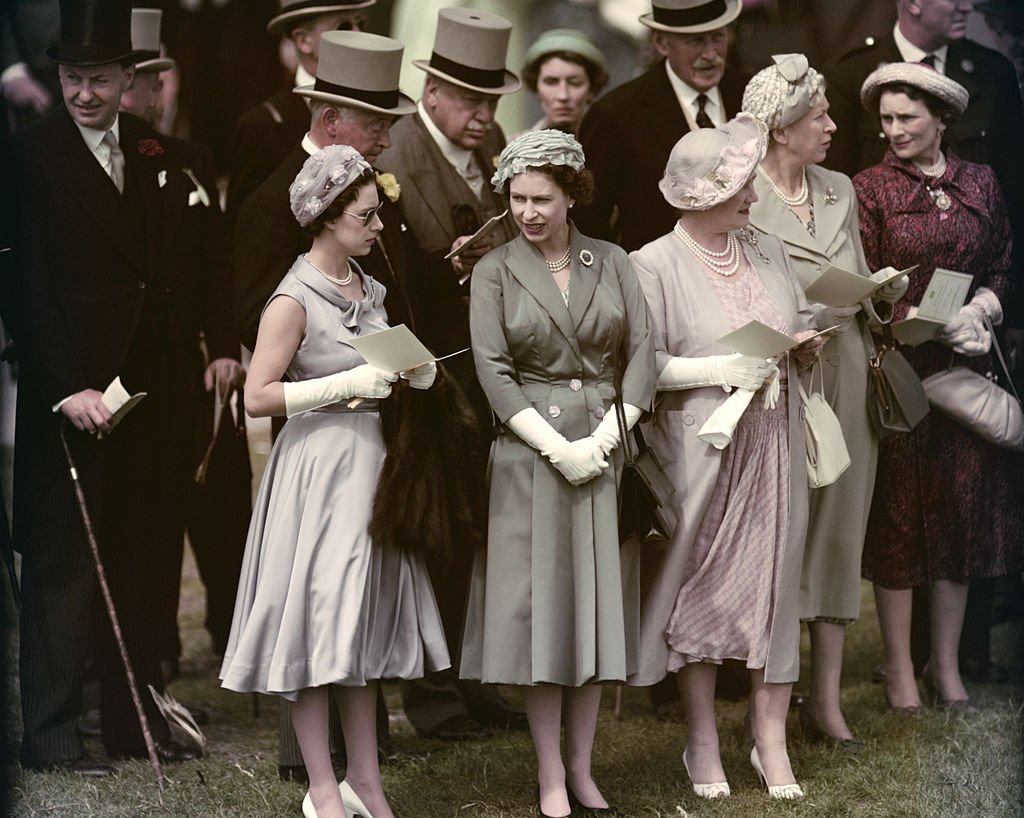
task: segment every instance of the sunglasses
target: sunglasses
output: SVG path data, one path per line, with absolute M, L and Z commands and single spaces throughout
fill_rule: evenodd
M 342 211 L 343 214 L 349 215 L 360 220 L 364 226 L 368 226 L 369 224 L 378 213 L 383 206 L 384 202 L 382 200 L 377 206 L 363 213 L 356 213 L 348 211 Z

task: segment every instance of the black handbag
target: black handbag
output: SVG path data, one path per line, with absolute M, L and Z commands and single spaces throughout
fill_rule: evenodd
M 648 448 L 639 429 L 627 430 L 621 395 L 617 395 L 613 407 L 617 415 L 624 461 L 620 477 L 618 502 L 619 510 L 618 521 L 620 544 L 633 539 L 644 545 L 670 539 L 677 523 L 677 515 L 672 503 L 675 489 L 653 451 Z
M 917 426 L 929 411 L 929 403 L 921 381 L 907 360 L 896 348 L 896 342 L 887 323 L 883 328 L 884 342 L 876 346 L 875 354 L 869 360 L 869 375 L 867 387 L 867 409 L 873 428 L 880 439 L 894 434 L 909 432 Z

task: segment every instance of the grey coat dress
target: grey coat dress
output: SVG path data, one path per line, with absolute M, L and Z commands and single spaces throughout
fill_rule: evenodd
M 648 443 L 658 455 L 676 489 L 678 526 L 662 558 L 650 553 L 643 573 L 651 579 L 642 602 L 640 665 L 627 681 L 634 685 L 653 685 L 668 673 L 669 653 L 666 632 L 684 579 L 695 540 L 716 487 L 723 452 L 696 437 L 703 424 L 728 397 L 719 385 L 675 391 L 659 392 L 652 420 L 643 427 Z M 732 329 L 706 273 L 673 232 L 630 254 L 650 307 L 658 373 L 672 356 L 697 357 L 731 353 L 716 341 Z M 764 674 L 766 682 L 794 682 L 799 676 L 799 583 L 807 516 L 807 476 L 803 458 L 804 432 L 797 389 L 788 389 L 789 448 L 792 467 L 788 497 L 778 497 L 779 502 L 789 502 L 788 531 L 779 570 L 778 598 L 773 601 Z M 745 241 L 741 243 L 772 300 L 788 321 L 791 334 L 813 327 L 813 317 L 779 240 L 756 231 L 757 244 L 767 260 L 762 260 Z M 795 367 L 789 364 L 788 381 L 795 384 Z
M 874 350 L 867 317 L 876 313 L 867 304 L 868 310 L 857 314 L 847 329 L 827 342 L 820 354 L 825 396 L 839 419 L 853 464 L 835 484 L 811 491 L 807 536 L 801 582 L 801 619 L 854 620 L 859 616 L 861 591 L 860 564 L 876 473 L 878 442 L 867 413 L 868 360 Z M 751 208 L 751 224 L 781 239 L 786 245 L 793 268 L 802 287 L 810 286 L 827 262 L 862 275 L 870 275 L 862 248 L 857 215 L 857 202 L 849 177 L 811 164 L 807 169 L 816 231 L 813 237 L 799 219 L 786 207 L 759 174 L 754 177 L 759 200 Z
M 489 516 L 487 549 L 475 561 L 462 649 L 461 676 L 488 682 L 577 686 L 591 682 L 623 680 L 636 669 L 640 580 L 635 548 L 620 549 L 617 527 L 617 483 L 622 454 L 616 449 L 612 466 L 590 482 L 574 487 L 539 453 L 506 429 L 492 443 L 489 465 Z M 617 381 L 621 380 L 623 401 L 649 411 L 655 383 L 649 314 L 636 274 L 622 249 L 570 230 L 571 265 L 568 308 L 538 249 L 521 236 L 491 252 L 478 263 L 473 274 L 470 320 L 474 357 L 480 381 L 499 423 L 532 406 L 569 441 L 588 436 L 612 407 Z

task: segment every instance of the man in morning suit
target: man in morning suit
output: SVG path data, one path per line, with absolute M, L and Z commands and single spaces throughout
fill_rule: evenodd
M 841 58 L 828 74 L 830 114 L 838 127 L 826 163 L 851 175 L 881 161 L 887 146 L 876 112 L 867 112 L 860 103 L 860 89 L 864 79 L 881 64 L 899 61 L 924 62 L 964 86 L 969 94 L 968 106 L 959 120 L 947 130 L 944 142 L 959 158 L 991 166 L 1001 186 L 1013 232 L 1012 273 L 1015 287 L 1004 307 L 1004 344 L 1012 365 L 1019 362 L 1024 348 L 1024 186 L 1024 163 L 1021 159 L 1021 135 L 1024 131 L 1024 110 L 1014 68 L 1007 58 L 966 38 L 967 21 L 974 5 L 968 0 L 898 0 L 898 18 L 894 28 Z M 971 581 L 960 649 L 961 674 L 970 680 L 988 681 L 990 668 L 989 631 L 996 579 L 980 579 Z M 920 669 L 928 655 L 927 589 L 915 589 L 912 643 L 915 665 Z
M 14 235 L 16 331 L 20 360 L 15 468 L 14 541 L 22 554 L 21 687 L 24 728 L 21 762 L 30 769 L 62 769 L 87 774 L 110 774 L 111 767 L 87 763 L 76 727 L 87 656 L 94 653 L 101 681 L 102 741 L 111 757 L 145 757 L 145 746 L 100 593 L 61 444 L 61 427 L 75 460 L 125 641 L 159 753 L 166 761 L 195 757 L 193 752 L 174 742 L 146 687 L 162 688 L 159 664 L 147 634 L 148 592 L 152 584 L 151 528 L 159 519 L 161 466 L 167 459 L 165 430 L 172 410 L 175 324 L 191 311 L 199 260 L 206 250 L 190 232 L 189 206 L 205 207 L 199 187 L 184 167 L 194 160 L 134 116 L 117 113 L 120 96 L 133 77 L 128 0 L 61 0 L 61 42 L 47 53 L 57 63 L 64 103 L 13 136 L 10 178 L 20 198 Z M 149 395 L 111 430 L 112 413 L 102 391 Z M 120 390 L 107 386 L 120 379 Z
M 512 23 L 488 12 L 460 8 L 440 9 L 431 59 L 412 62 L 428 74 L 416 114 L 397 122 L 391 133 L 392 146 L 381 155 L 379 166 L 393 173 L 401 188 L 402 210 L 423 252 L 420 265 L 407 282 L 412 310 L 417 320 L 417 335 L 439 356 L 469 347 L 469 275 L 476 260 L 491 248 L 514 238 L 518 229 L 507 214 L 480 245 L 456 257 L 455 267 L 443 257 L 489 219 L 506 211 L 508 202 L 493 190 L 489 180 L 506 139 L 493 119 L 500 96 L 520 89 L 520 79 L 504 68 Z M 510 708 L 491 688 L 459 679 L 452 669 L 402 684 L 403 709 L 418 733 L 446 740 L 486 737 L 489 727 L 525 726 L 523 715 Z M 432 582 L 451 651 L 459 645 L 473 549 L 462 542 L 451 561 L 429 563 Z M 464 352 L 444 362 L 445 369 L 460 386 L 477 414 L 480 434 L 479 449 L 485 453 L 491 434 L 490 409 L 477 381 L 471 356 Z M 478 484 L 485 482 L 482 461 Z
M 305 99 L 292 93 L 296 87 L 312 84 L 318 63 L 321 33 L 334 30 L 360 31 L 364 12 L 377 0 L 327 0 L 313 4 L 307 0 L 281 0 L 279 13 L 267 23 L 269 33 L 285 36 L 293 43 L 298 60 L 295 74 L 271 96 L 242 115 L 236 125 L 232 144 L 230 173 L 224 209 L 232 225 L 242 204 L 280 164 L 306 132 L 309 124 L 309 109 Z
M 741 0 L 654 0 L 652 12 L 642 15 L 639 20 L 652 30 L 652 45 L 662 58 L 639 77 L 611 91 L 592 105 L 582 123 L 580 136 L 589 169 L 594 173 L 596 190 L 593 204 L 577 208 L 574 220 L 583 234 L 614 241 L 630 252 L 672 230 L 677 213 L 665 202 L 657 187 L 673 145 L 692 128 L 719 126 L 738 112 L 748 77 L 726 71 L 727 39 L 726 26 L 740 14 Z

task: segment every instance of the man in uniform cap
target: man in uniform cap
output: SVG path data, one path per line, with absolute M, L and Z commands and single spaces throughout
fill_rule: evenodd
M 594 173 L 596 190 L 593 204 L 576 209 L 575 222 L 583 234 L 617 242 L 629 252 L 670 231 L 676 219 L 675 211 L 665 202 L 658 189 L 670 151 L 682 136 L 694 128 L 721 125 L 739 111 L 747 77 L 726 69 L 727 27 L 741 12 L 741 0 L 653 0 L 652 11 L 639 18 L 650 30 L 654 49 L 662 58 L 643 74 L 608 93 L 592 105 L 582 123 L 580 137 L 590 170 Z
M 14 331 L 20 359 L 16 444 L 14 540 L 22 555 L 21 686 L 24 733 L 21 754 L 25 767 L 107 775 L 111 767 L 87 763 L 76 725 L 87 657 L 95 655 L 101 682 L 102 740 L 111 757 L 145 757 L 146 749 L 99 588 L 60 439 L 63 428 L 88 505 L 114 603 L 159 754 L 168 762 L 196 755 L 174 742 L 146 687 L 162 688 L 159 664 L 146 628 L 153 567 L 150 553 L 152 527 L 160 518 L 161 465 L 167 461 L 167 428 L 173 408 L 173 325 L 194 293 L 194 255 L 185 211 L 209 195 L 185 169 L 186 156 L 137 117 L 117 113 L 121 94 L 130 84 L 137 55 L 130 46 L 130 8 L 126 0 L 61 0 L 61 42 L 47 53 L 58 69 L 64 104 L 15 134 L 7 179 L 18 197 L 13 247 L 16 266 Z M 112 429 L 112 407 L 138 391 L 148 395 Z
M 469 275 L 476 260 L 491 248 L 512 239 L 519 231 L 507 214 L 478 246 L 456 257 L 455 267 L 443 257 L 488 220 L 507 211 L 507 200 L 492 190 L 489 180 L 506 139 L 493 118 L 501 96 L 517 91 L 522 83 L 504 67 L 512 23 L 496 14 L 465 8 L 440 9 L 431 59 L 412 62 L 428 74 L 415 115 L 397 122 L 391 133 L 392 146 L 381 155 L 379 167 L 392 172 L 400 185 L 404 215 L 423 252 L 420 265 L 407 283 L 418 334 L 438 356 L 468 348 Z M 494 691 L 475 682 L 460 680 L 453 669 L 402 685 L 404 710 L 418 733 L 448 740 L 486 737 L 490 726 L 526 726 L 522 714 L 510 708 Z M 450 648 L 455 650 L 459 644 L 473 548 L 457 544 L 453 561 L 433 561 L 429 568 Z M 478 417 L 481 438 L 474 442 L 485 453 L 491 434 L 490 409 L 477 381 L 471 356 L 464 352 L 445 362 L 445 367 L 466 394 Z M 484 485 L 482 461 L 478 483 Z
M 376 0 L 323 0 L 317 3 L 306 0 L 280 0 L 279 13 L 268 22 L 267 31 L 289 38 L 295 47 L 298 63 L 294 76 L 266 100 L 243 114 L 236 124 L 231 154 L 231 166 L 225 208 L 230 223 L 234 223 L 241 205 L 281 163 L 302 137 L 309 124 L 309 109 L 304 99 L 292 93 L 295 88 L 313 83 L 318 63 L 321 34 L 334 30 L 360 31 L 364 11 L 375 4 Z

